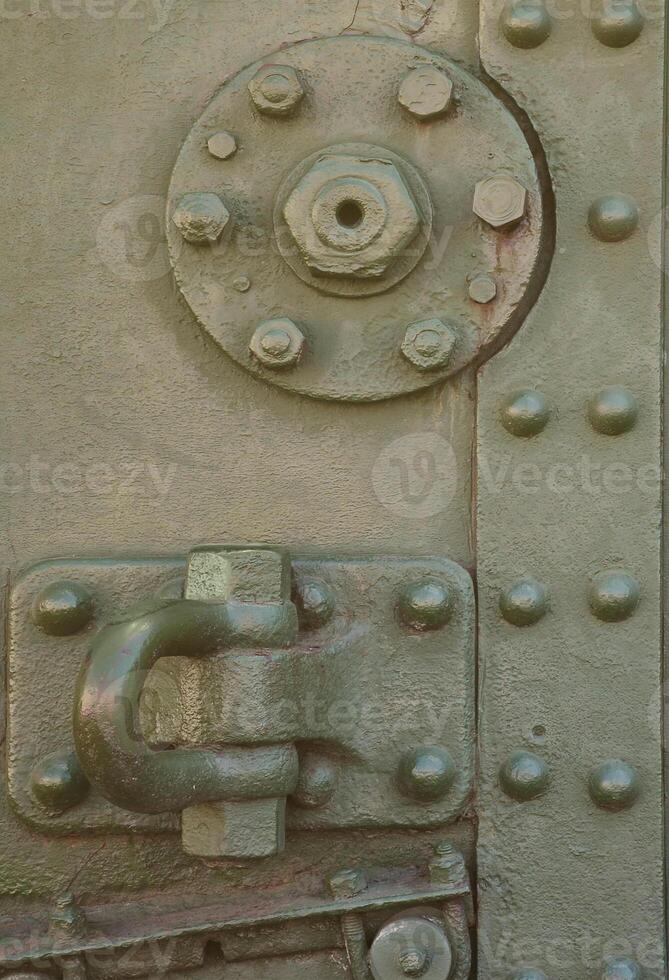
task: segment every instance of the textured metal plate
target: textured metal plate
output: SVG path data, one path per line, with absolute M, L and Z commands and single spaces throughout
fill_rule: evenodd
M 301 633 L 295 649 L 236 656 L 234 651 L 203 662 L 172 659 L 154 670 L 145 689 L 144 730 L 155 744 L 245 744 L 295 740 L 304 759 L 316 755 L 336 772 L 336 791 L 325 805 L 311 810 L 289 802 L 288 828 L 310 829 L 352 826 L 434 826 L 454 819 L 468 805 L 474 773 L 474 603 L 471 579 L 462 567 L 443 559 L 369 559 L 353 560 L 298 560 L 293 563 L 296 590 L 312 578 L 326 583 L 336 599 L 333 618 L 321 628 Z M 98 624 L 138 600 L 152 595 L 185 570 L 183 560 L 139 560 L 46 562 L 27 572 L 12 590 L 10 605 L 9 689 L 10 738 L 9 771 L 11 798 L 21 814 L 42 830 L 56 833 L 127 828 L 177 830 L 177 816 L 145 817 L 119 810 L 96 796 L 59 816 L 46 815 L 29 791 L 30 770 L 46 754 L 72 746 L 72 703 L 75 680 L 95 627 L 71 637 L 49 637 L 32 624 L 29 611 L 37 593 L 49 583 L 63 578 L 84 584 L 95 597 Z M 437 801 L 413 800 L 399 791 L 398 768 L 407 750 L 434 743 L 448 750 L 458 771 L 449 793 Z M 450 590 L 454 604 L 451 619 L 441 630 L 418 631 L 400 623 L 397 611 L 398 598 L 407 584 L 428 579 L 441 581 Z

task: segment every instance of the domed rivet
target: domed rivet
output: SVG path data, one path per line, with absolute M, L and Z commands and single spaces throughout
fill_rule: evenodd
M 312 809 L 323 807 L 329 802 L 335 791 L 337 783 L 337 770 L 330 760 L 316 754 L 309 753 L 300 760 L 300 767 L 297 787 L 292 797 L 292 801 L 300 807 Z
M 305 344 L 305 338 L 301 331 L 293 321 L 287 318 L 275 318 L 263 322 L 256 330 L 250 342 L 249 348 L 251 352 L 265 367 L 276 370 L 294 367 L 298 362 L 302 354 Z
M 633 428 L 637 420 L 639 409 L 636 397 L 626 388 L 615 386 L 611 386 L 601 390 L 590 401 L 588 405 L 588 417 L 593 428 L 600 433 L 608 435 L 618 435 L 626 432 Z
M 599 239 L 606 242 L 619 242 L 631 236 L 637 227 L 639 219 L 639 212 L 635 201 L 630 195 L 618 193 L 603 196 L 594 201 L 589 210 L 588 221 L 591 232 Z
M 634 767 L 621 760 L 607 760 L 591 773 L 588 784 L 590 796 L 595 804 L 602 808 L 616 811 L 625 809 L 633 805 L 640 793 L 639 777 Z
M 502 404 L 500 414 L 502 424 L 512 435 L 525 438 L 533 436 L 541 432 L 549 422 L 550 412 L 546 398 L 542 392 L 532 389 L 524 389 L 510 393 Z
M 335 604 L 334 596 L 330 588 L 325 582 L 315 579 L 310 579 L 301 582 L 295 592 L 294 600 L 298 610 L 301 628 L 309 630 L 317 629 L 325 625 L 331 618 L 334 612 Z
M 501 24 L 504 35 L 510 43 L 517 47 L 525 49 L 531 49 L 540 45 L 549 37 L 552 27 L 552 22 L 545 5 L 541 0 L 512 0 L 506 4 L 502 14 Z
M 223 131 L 215 134 L 210 137 L 207 144 L 210 154 L 215 157 L 222 160 L 231 158 L 236 152 L 238 148 L 236 138 L 229 132 Z
M 432 579 L 426 579 L 409 585 L 402 591 L 399 600 L 399 612 L 401 620 L 404 624 L 418 630 L 435 630 L 446 624 L 451 618 L 453 611 L 453 597 L 447 586 L 442 582 Z
M 589 593 L 589 604 L 594 615 L 599 619 L 606 622 L 617 622 L 625 620 L 635 612 L 640 600 L 640 587 L 638 581 L 631 575 L 624 571 L 615 570 L 601 572 L 595 575 L 591 581 Z
M 44 809 L 55 814 L 60 813 L 77 805 L 87 797 L 90 787 L 87 779 L 74 752 L 53 753 L 45 758 L 34 768 L 30 778 L 30 786 L 33 796 Z
M 601 980 L 642 980 L 643 972 L 641 967 L 636 961 L 623 957 L 608 960 L 604 966 L 601 975 Z
M 494 278 L 486 274 L 478 274 L 471 279 L 468 289 L 468 293 L 471 300 L 479 304 L 488 304 L 497 296 L 497 285 Z
M 47 586 L 36 596 L 31 609 L 31 617 L 34 624 L 47 634 L 55 636 L 66 636 L 75 634 L 89 624 L 93 616 L 93 598 L 85 587 L 74 581 L 62 580 Z
M 543 794 L 549 785 L 550 778 L 548 766 L 543 759 L 532 753 L 522 750 L 513 753 L 502 766 L 499 773 L 500 786 L 506 795 L 518 801 L 528 801 L 536 798 Z
M 499 607 L 502 615 L 507 622 L 520 627 L 531 625 L 539 621 L 547 613 L 549 606 L 549 592 L 543 584 L 533 579 L 522 579 L 515 583 L 502 593 L 499 602 Z
M 444 797 L 453 785 L 456 775 L 456 766 L 449 752 L 439 746 L 422 746 L 406 753 L 400 763 L 398 774 L 400 788 L 403 794 L 425 802 L 435 801 Z
M 546 974 L 541 970 L 534 968 L 523 968 L 511 974 L 509 980 L 547 980 Z
M 619 48 L 627 46 L 638 38 L 643 29 L 645 21 L 637 3 L 632 0 L 602 0 L 601 9 L 592 17 L 591 24 L 593 33 L 600 42 L 610 47 Z

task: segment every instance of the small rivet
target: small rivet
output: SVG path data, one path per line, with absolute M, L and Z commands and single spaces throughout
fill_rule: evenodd
M 590 795 L 594 803 L 601 808 L 618 811 L 628 808 L 637 800 L 640 790 L 638 774 L 634 767 L 621 760 L 607 760 L 591 773 L 588 784 Z
M 273 369 L 281 369 L 295 366 L 299 360 L 305 344 L 305 338 L 301 331 L 294 322 L 286 318 L 276 318 L 264 322 L 257 328 L 251 340 L 249 347 L 252 354 L 266 367 Z
M 329 802 L 335 791 L 337 783 L 337 770 L 330 760 L 314 753 L 307 753 L 300 761 L 300 767 L 297 787 L 292 797 L 292 802 L 301 807 L 311 809 L 321 808 Z
M 295 69 L 289 66 L 271 64 L 261 67 L 250 81 L 248 87 L 254 106 L 263 114 L 278 117 L 290 115 L 302 100 L 305 93 Z
M 479 304 L 486 304 L 491 302 L 497 296 L 497 285 L 494 279 L 490 276 L 486 274 L 478 274 L 470 280 L 468 291 L 470 299 Z
M 172 216 L 172 221 L 179 230 L 182 236 L 187 242 L 198 245 L 215 243 L 220 237 L 230 219 L 230 213 L 218 195 L 208 192 L 198 192 L 184 195 L 180 200 Z
M 401 352 L 405 358 L 421 371 L 429 371 L 445 367 L 450 363 L 457 341 L 457 337 L 454 330 L 438 318 L 433 318 L 412 324 L 407 329 L 401 347 Z
M 454 783 L 456 775 L 455 764 L 449 752 L 438 746 L 422 746 L 406 753 L 400 763 L 398 774 L 400 788 L 404 794 L 426 802 L 439 800 L 446 795 Z
M 452 102 L 453 86 L 451 79 L 435 66 L 423 66 L 411 70 L 401 84 L 398 95 L 400 105 L 418 119 L 426 121 L 444 114 L 449 108 Z
M 367 886 L 367 879 L 364 871 L 357 869 L 344 869 L 332 875 L 328 880 L 328 885 L 333 896 L 338 899 L 349 899 L 354 897 L 366 890 Z
M 594 615 L 599 619 L 606 622 L 618 622 L 627 619 L 635 612 L 640 600 L 640 587 L 638 581 L 631 575 L 625 571 L 616 570 L 600 572 L 592 578 L 589 593 L 589 605 Z
M 524 389 L 510 393 L 502 404 L 500 414 L 502 423 L 509 433 L 515 436 L 527 438 L 538 434 L 544 429 L 550 419 L 550 412 L 546 398 L 542 392 L 532 389 Z
M 544 3 L 539 0 L 510 0 L 503 10 L 501 22 L 503 32 L 508 41 L 515 46 L 524 49 L 531 49 L 540 45 L 549 37 L 552 27 L 552 22 Z
M 627 389 L 617 386 L 610 386 L 597 393 L 590 401 L 588 407 L 588 417 L 593 428 L 600 433 L 608 435 L 618 435 L 626 432 L 633 428 L 637 420 L 639 408 L 636 397 Z
M 602 0 L 601 9 L 592 18 L 591 25 L 593 33 L 600 42 L 610 47 L 619 48 L 625 47 L 637 39 L 643 30 L 645 20 L 637 3 L 632 0 Z
M 237 291 L 243 293 L 248 292 L 251 287 L 251 281 L 248 276 L 243 275 L 235 278 L 233 282 L 233 288 Z
M 549 592 L 543 584 L 533 579 L 523 579 L 516 582 L 500 595 L 499 606 L 502 615 L 506 621 L 516 626 L 523 627 L 537 623 L 546 613 L 549 607 Z
M 543 794 L 549 785 L 550 778 L 548 766 L 543 759 L 532 753 L 522 750 L 513 753 L 506 761 L 500 769 L 499 778 L 500 785 L 505 794 L 518 801 L 528 801 L 536 798 Z
M 473 211 L 475 215 L 495 229 L 502 231 L 513 227 L 525 216 L 527 205 L 527 189 L 513 177 L 503 174 L 490 176 L 476 183 L 473 204 Z
M 399 614 L 403 623 L 418 630 L 434 630 L 440 628 L 450 620 L 453 610 L 453 598 L 448 588 L 444 583 L 434 579 L 428 579 L 408 585 L 402 592 L 399 599 Z
M 599 239 L 606 242 L 619 242 L 631 236 L 637 227 L 639 219 L 639 212 L 635 201 L 630 195 L 618 193 L 603 196 L 594 201 L 589 210 L 588 221 L 591 232 Z
M 74 581 L 62 580 L 47 586 L 36 596 L 31 609 L 31 617 L 34 624 L 47 634 L 55 636 L 67 636 L 77 633 L 90 623 L 93 615 L 93 598 L 86 588 Z
M 325 625 L 332 617 L 335 607 L 335 601 L 332 591 L 325 582 L 315 579 L 310 579 L 300 583 L 295 593 L 295 603 L 298 609 L 301 628 L 310 630 L 317 629 Z
M 625 957 L 621 957 L 608 960 L 605 964 L 601 974 L 601 980 L 642 980 L 643 972 L 639 964 L 633 960 Z
M 31 774 L 30 785 L 33 796 L 45 810 L 58 814 L 79 804 L 87 797 L 90 787 L 87 779 L 74 752 L 61 752 L 51 754 L 40 761 Z
M 237 141 L 233 134 L 225 131 L 221 131 L 211 136 L 208 141 L 208 149 L 211 155 L 222 160 L 228 159 L 234 155 L 238 148 Z

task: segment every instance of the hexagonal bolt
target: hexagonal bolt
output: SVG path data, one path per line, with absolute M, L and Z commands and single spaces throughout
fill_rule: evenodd
M 303 98 L 305 93 L 299 77 L 295 69 L 290 66 L 280 65 L 263 65 L 249 82 L 248 89 L 252 100 L 258 111 L 264 114 L 279 117 L 290 115 L 296 108 Z
M 274 370 L 294 367 L 298 362 L 302 354 L 305 344 L 305 338 L 302 332 L 294 322 L 287 318 L 275 318 L 263 322 L 256 330 L 249 344 L 249 348 L 251 352 L 263 366 Z
M 172 216 L 172 220 L 186 241 L 196 244 L 214 243 L 219 239 L 230 218 L 230 213 L 218 195 L 208 192 L 197 192 L 184 195 L 179 202 Z
M 207 145 L 210 154 L 218 159 L 225 160 L 231 158 L 236 152 L 238 148 L 237 142 L 234 135 L 226 131 L 221 131 L 214 134 L 208 139 Z
M 421 371 L 430 371 L 447 367 L 451 360 L 457 341 L 457 335 L 453 329 L 437 317 L 412 324 L 407 330 L 401 346 L 401 352 L 406 359 Z
M 501 230 L 512 227 L 525 216 L 527 204 L 527 190 L 515 178 L 504 175 L 497 175 L 486 178 L 476 184 L 473 205 L 473 210 L 476 215 L 495 229 Z
M 454 957 L 450 942 L 439 918 L 428 910 L 417 908 L 407 910 L 390 919 L 378 932 L 369 952 L 369 963 L 374 980 L 403 980 L 407 977 L 429 976 L 431 980 L 447 980 L 451 973 Z
M 363 870 L 358 869 L 344 869 L 333 874 L 328 880 L 328 886 L 334 898 L 341 899 L 350 899 L 360 894 L 365 891 L 368 885 L 367 878 Z
M 442 115 L 447 112 L 453 102 L 453 84 L 451 80 L 444 72 L 433 66 L 427 66 L 414 69 L 406 76 L 401 84 L 398 94 L 398 100 L 401 106 L 417 119 L 423 121 L 427 121 Z

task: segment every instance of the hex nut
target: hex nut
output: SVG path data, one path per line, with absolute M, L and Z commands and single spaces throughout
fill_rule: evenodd
M 500 230 L 510 228 L 519 222 L 525 216 L 527 203 L 527 190 L 515 178 L 504 175 L 494 175 L 476 183 L 473 205 L 473 210 L 476 215 L 494 228 Z
M 497 292 L 497 285 L 495 279 L 491 276 L 485 273 L 481 273 L 474 276 L 469 283 L 468 292 L 470 299 L 476 303 L 486 305 L 496 298 Z
M 262 322 L 252 336 L 249 347 L 251 352 L 261 364 L 272 369 L 283 369 L 294 367 L 298 362 L 302 354 L 305 344 L 305 338 L 302 332 L 294 322 L 288 318 L 275 318 Z
M 453 329 L 438 318 L 433 318 L 418 322 L 408 326 L 401 348 L 401 352 L 406 359 L 421 371 L 429 371 L 446 367 L 450 363 L 457 341 L 457 335 Z
M 368 883 L 364 871 L 357 869 L 344 869 L 332 875 L 328 881 L 328 885 L 333 896 L 338 899 L 348 899 L 352 898 L 366 890 Z
M 444 114 L 452 104 L 453 84 L 450 78 L 441 70 L 433 66 L 425 66 L 414 69 L 405 77 L 400 86 L 398 94 L 398 100 L 401 106 L 418 119 L 422 121 L 427 121 Z
M 326 154 L 319 158 L 297 184 L 284 204 L 283 215 L 304 261 L 314 274 L 365 279 L 383 276 L 391 264 L 415 237 L 420 227 L 420 216 L 410 191 L 394 163 L 383 158 L 371 159 L 342 154 Z
M 252 100 L 258 111 L 266 115 L 278 117 L 290 115 L 301 101 L 305 93 L 297 72 L 290 66 L 269 64 L 260 68 L 248 84 L 248 89 Z
M 183 195 L 172 216 L 172 220 L 186 241 L 196 244 L 214 243 L 219 239 L 230 218 L 230 213 L 218 195 L 208 192 L 199 192 Z

